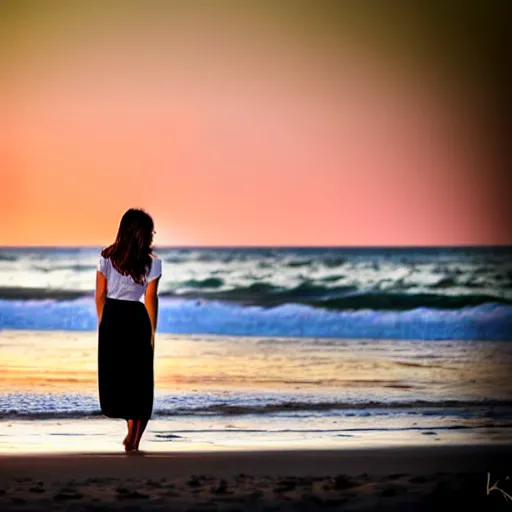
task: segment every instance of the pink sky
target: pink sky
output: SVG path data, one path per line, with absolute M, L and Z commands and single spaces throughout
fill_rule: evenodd
M 0 87 L 2 187 L 0 191 L 0 210 L 4 221 L 0 235 L 0 245 L 104 245 L 113 239 L 122 213 L 130 207 L 145 207 L 156 221 L 157 245 L 439 245 L 511 243 L 506 227 L 495 223 L 491 200 L 493 183 L 485 173 L 487 163 L 480 145 L 482 135 L 470 109 L 471 99 L 427 75 L 414 75 L 406 66 L 351 47 L 337 53 L 290 44 L 268 33 L 263 39 L 241 32 L 231 35 L 213 26 L 183 26 L 164 39 L 146 33 L 97 33 L 93 39 L 82 34 L 64 46 L 61 39 L 30 44 L 5 66 L 12 80 Z

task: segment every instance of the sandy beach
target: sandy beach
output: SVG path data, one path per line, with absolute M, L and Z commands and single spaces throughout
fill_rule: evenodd
M 511 505 L 500 490 L 511 493 L 512 445 L 474 445 L 332 450 L 281 450 L 183 453 L 143 453 L 135 456 L 119 453 L 0 456 L 0 510 L 206 510 L 210 511 L 331 510 L 435 510 L 444 505 L 457 510 L 509 510 Z M 487 492 L 498 481 L 496 489 Z

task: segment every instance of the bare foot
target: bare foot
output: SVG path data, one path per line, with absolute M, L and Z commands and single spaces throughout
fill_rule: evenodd
M 139 450 L 127 440 L 124 444 L 125 448 L 125 452 L 130 453 L 137 451 Z
M 133 442 L 132 440 L 130 443 L 130 434 L 128 434 L 123 441 L 123 443 L 126 452 L 131 452 L 136 451 L 138 450 L 138 446 L 136 446 Z
M 132 451 L 127 452 L 128 455 L 133 456 L 144 456 L 146 452 L 142 451 L 138 449 L 135 449 Z

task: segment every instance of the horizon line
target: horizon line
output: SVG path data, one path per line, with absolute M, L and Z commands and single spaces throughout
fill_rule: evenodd
M 512 243 L 504 243 L 502 244 L 455 244 L 451 245 L 441 244 L 424 245 L 420 244 L 408 245 L 162 245 L 153 245 L 154 250 L 165 249 L 163 250 L 172 249 L 405 249 L 428 248 L 453 249 L 464 248 L 512 248 Z M 3 249 L 98 249 L 108 246 L 103 244 L 95 245 L 88 244 L 86 245 L 56 245 L 28 244 L 26 245 L 0 245 L 0 250 Z

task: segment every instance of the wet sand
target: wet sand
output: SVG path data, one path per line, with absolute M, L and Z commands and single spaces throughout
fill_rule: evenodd
M 85 453 L 22 455 L 0 456 L 0 510 L 156 510 L 210 511 L 331 510 L 438 510 L 447 506 L 456 510 L 512 510 L 512 505 L 499 488 L 511 495 L 512 461 L 512 445 L 431 446 L 329 450 L 276 450 L 260 451 L 143 453 L 137 456 L 118 453 L 89 454 Z M 498 481 L 497 488 L 487 492 Z

